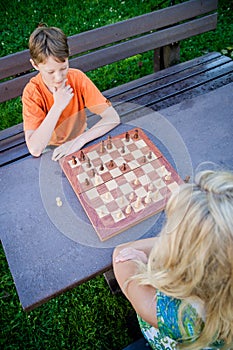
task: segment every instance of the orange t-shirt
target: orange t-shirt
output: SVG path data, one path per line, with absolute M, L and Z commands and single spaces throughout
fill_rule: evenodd
M 73 89 L 74 96 L 59 118 L 49 143 L 51 145 L 59 145 L 67 141 L 76 137 L 84 132 L 86 128 L 86 119 L 85 106 L 93 113 L 99 114 L 109 107 L 110 103 L 86 75 L 80 70 L 70 68 L 67 75 L 67 82 Z M 22 98 L 23 106 L 23 112 L 24 130 L 36 130 L 46 117 L 54 102 L 53 95 L 46 86 L 43 81 L 40 72 L 36 76 L 31 79 L 24 89 Z

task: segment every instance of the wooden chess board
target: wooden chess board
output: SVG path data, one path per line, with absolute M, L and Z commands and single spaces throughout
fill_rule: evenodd
M 133 226 L 151 216 L 163 210 L 172 192 L 176 191 L 183 182 L 175 170 L 145 133 L 140 129 L 133 129 L 112 138 L 109 134 L 106 140 L 73 153 L 63 158 L 60 163 L 63 170 L 87 215 L 101 241 L 106 240 L 115 235 Z

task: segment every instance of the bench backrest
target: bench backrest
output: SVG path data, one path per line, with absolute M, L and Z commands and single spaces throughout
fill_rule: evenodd
M 70 66 L 81 69 L 86 72 L 117 61 L 154 49 L 215 29 L 217 22 L 217 14 L 214 12 L 217 8 L 217 0 L 191 0 L 186 2 L 126 20 L 75 35 L 68 38 L 71 55 L 70 56 Z M 0 102 L 8 100 L 21 95 L 24 87 L 29 80 L 36 72 L 31 70 L 31 65 L 29 61 L 29 49 L 0 58 L 0 80 L 9 78 L 0 84 Z

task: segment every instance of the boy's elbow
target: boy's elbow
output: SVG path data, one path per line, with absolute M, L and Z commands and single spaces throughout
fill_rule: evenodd
M 32 156 L 37 158 L 41 156 L 42 152 L 37 152 L 33 150 L 34 151 L 30 151 L 29 149 L 29 151 Z
M 39 149 L 31 146 L 29 145 L 27 145 L 29 152 L 32 156 L 37 158 L 41 156 L 42 152 L 43 151 Z

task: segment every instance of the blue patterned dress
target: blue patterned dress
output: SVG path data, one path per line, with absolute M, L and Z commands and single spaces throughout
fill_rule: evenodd
M 156 291 L 157 316 L 158 328 L 153 327 L 138 316 L 139 325 L 144 336 L 153 350 L 175 350 L 177 343 L 181 343 L 185 340 L 193 341 L 200 333 L 204 325 L 204 321 L 198 313 L 194 306 L 188 304 L 183 308 L 181 313 L 182 321 L 182 328 L 179 324 L 178 319 L 179 309 L 182 303 L 182 300 L 170 297 L 159 291 Z M 222 344 L 219 342 L 205 349 L 213 350 L 220 349 Z

